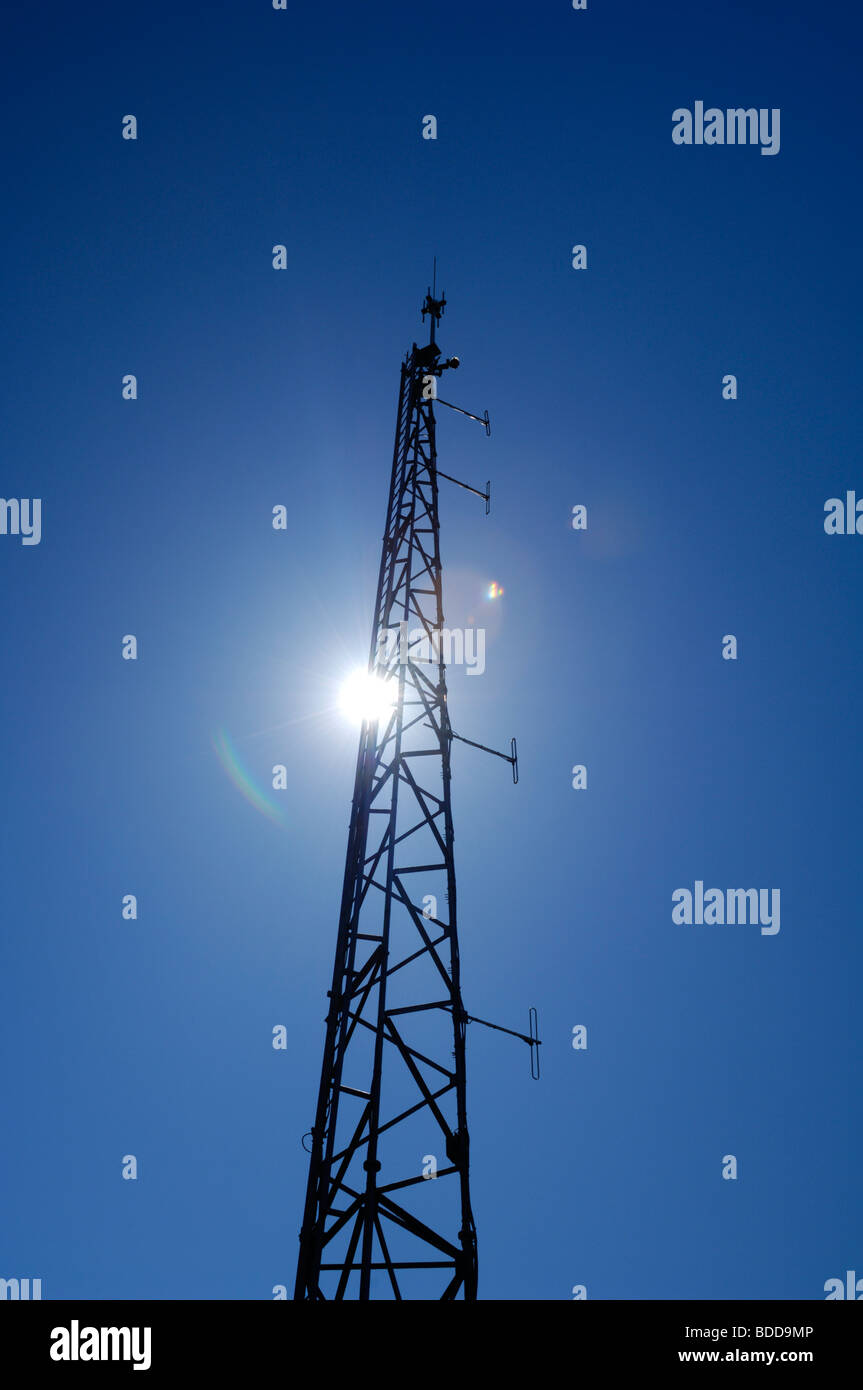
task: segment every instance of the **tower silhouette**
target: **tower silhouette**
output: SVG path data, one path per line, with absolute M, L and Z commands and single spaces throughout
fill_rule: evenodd
M 395 442 L 368 667 L 386 711 L 362 722 L 332 982 L 300 1244 L 294 1299 L 476 1299 L 478 1251 L 470 1198 L 465 1063 L 466 1015 L 461 998 L 451 792 L 451 729 L 447 701 L 438 485 L 434 408 L 438 381 L 459 359 L 443 359 L 435 337 L 446 300 L 430 288 L 422 309 L 430 324 L 428 344 L 412 346 L 401 367 Z M 515 741 L 509 761 L 517 778 Z

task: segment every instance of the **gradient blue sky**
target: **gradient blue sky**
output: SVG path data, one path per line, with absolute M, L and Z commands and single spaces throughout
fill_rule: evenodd
M 489 627 L 486 675 L 451 674 L 451 714 L 457 731 L 500 747 L 519 735 L 520 786 L 499 761 L 456 747 L 454 801 L 464 996 L 469 1012 L 521 1029 L 536 1004 L 545 1045 L 539 1085 L 521 1044 L 473 1026 L 469 1031 L 469 1106 L 482 1298 L 559 1300 L 583 1282 L 590 1298 L 824 1298 L 824 1280 L 863 1267 L 859 1194 L 861 537 L 826 537 L 823 502 L 863 483 L 859 459 L 859 18 L 853 7 L 788 3 L 549 4 L 289 5 L 222 3 L 5 7 L 2 495 L 44 499 L 41 544 L 0 536 L 4 1120 L 0 1276 L 42 1277 L 46 1298 L 265 1298 L 294 1275 L 307 1162 L 299 1140 L 314 1116 L 357 737 L 332 708 L 340 679 L 366 657 L 390 462 L 399 362 L 415 335 L 434 253 L 449 303 L 439 339 L 463 364 L 444 395 L 492 417 L 492 434 L 441 410 L 440 467 L 493 492 L 493 511 L 452 488 L 442 501 L 446 618 Z M 781 888 L 782 931 L 674 926 L 670 894 L 700 878 L 708 884 Z M 695 103 L 781 108 L 781 151 L 674 146 L 670 113 Z M 264 788 L 274 762 L 290 769 L 281 828 L 239 795 L 212 750 L 222 728 Z M 568 527 L 573 504 L 589 506 L 587 534 Z M 120 400 L 125 372 L 139 376 L 139 401 Z M 140 640 L 137 664 L 119 658 L 124 633 Z M 571 790 L 572 764 L 588 765 L 589 790 Z M 121 920 L 123 894 L 138 895 L 139 921 Z M 570 268 L 572 244 L 588 245 L 588 271 Z M 720 1179 L 723 1154 L 738 1156 L 739 1181 Z M 721 400 L 724 373 L 738 374 L 739 400 Z M 575 1023 L 590 1029 L 586 1054 L 569 1046 Z M 138 1156 L 139 1181 L 121 1181 L 125 1153 Z M 126 112 L 139 118 L 138 142 L 120 139 Z M 439 119 L 437 142 L 419 138 L 425 113 Z M 740 640 L 736 664 L 719 655 L 727 632 Z M 271 269 L 273 244 L 288 246 L 288 270 Z M 269 525 L 275 504 L 289 507 L 286 533 Z M 492 579 L 506 589 L 498 606 L 480 599 Z M 277 1023 L 288 1027 L 288 1052 L 270 1047 Z

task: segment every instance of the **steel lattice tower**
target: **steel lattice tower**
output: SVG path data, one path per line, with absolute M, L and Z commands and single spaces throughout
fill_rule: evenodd
M 434 407 L 437 378 L 459 359 L 442 360 L 435 333 L 446 300 L 428 293 L 422 312 L 430 318 L 429 343 L 412 349 L 402 364 L 393 461 L 368 670 L 389 685 L 393 696 L 392 714 L 362 723 L 329 1008 L 294 1297 L 299 1300 L 370 1298 L 475 1299 L 477 1287 L 476 1235 L 470 1200 L 465 1064 L 466 1015 L 461 999 L 451 803 L 450 726 L 441 633 L 444 627 Z

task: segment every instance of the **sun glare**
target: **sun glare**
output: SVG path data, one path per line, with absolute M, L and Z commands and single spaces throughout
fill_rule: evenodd
M 364 721 L 383 721 L 388 719 L 396 702 L 398 684 L 393 680 L 387 681 L 371 674 L 367 670 L 359 669 L 347 678 L 341 687 L 339 705 L 342 712 L 352 723 L 360 724 Z

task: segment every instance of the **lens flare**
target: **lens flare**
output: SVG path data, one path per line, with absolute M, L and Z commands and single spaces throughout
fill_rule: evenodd
M 226 730 L 221 729 L 213 736 L 213 746 L 223 768 L 235 786 L 256 809 L 281 828 L 287 828 L 282 807 L 263 790 L 243 763 Z
M 487 597 L 491 600 L 502 597 L 504 593 L 503 587 L 495 582 L 492 582 L 489 587 L 487 593 Z

